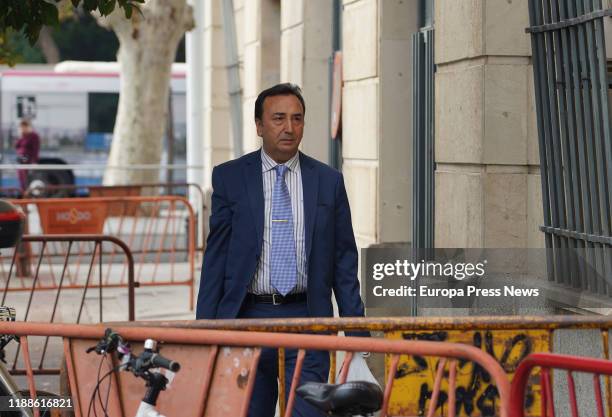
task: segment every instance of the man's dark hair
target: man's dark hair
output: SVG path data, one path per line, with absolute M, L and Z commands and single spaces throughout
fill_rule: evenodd
M 261 120 L 263 112 L 263 106 L 265 98 L 273 96 L 284 95 L 292 95 L 296 96 L 299 100 L 302 106 L 304 114 L 305 116 L 305 103 L 299 86 L 295 84 L 289 83 L 282 83 L 269 88 L 261 92 L 258 96 L 255 103 L 255 108 L 254 115 L 256 120 Z

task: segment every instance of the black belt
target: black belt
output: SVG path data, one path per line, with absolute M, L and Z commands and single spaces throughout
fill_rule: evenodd
M 308 299 L 306 293 L 288 294 L 285 297 L 280 294 L 257 294 L 247 293 L 246 300 L 255 303 L 260 303 L 277 305 L 300 302 L 304 302 Z

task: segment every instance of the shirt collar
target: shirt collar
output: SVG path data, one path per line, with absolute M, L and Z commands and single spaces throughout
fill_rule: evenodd
M 271 170 L 275 168 L 275 166 L 280 164 L 275 161 L 266 153 L 262 146 L 261 150 L 262 172 L 266 172 Z M 299 166 L 299 150 L 293 157 L 283 164 L 292 172 L 296 171 Z

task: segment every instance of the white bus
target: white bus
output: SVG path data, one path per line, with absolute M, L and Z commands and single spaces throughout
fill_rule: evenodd
M 41 163 L 94 164 L 105 163 L 109 150 L 117 107 L 120 83 L 118 63 L 112 62 L 88 62 L 66 61 L 52 67 L 45 65 L 38 68 L 29 65 L 26 69 L 0 69 L 0 163 L 10 164 L 15 162 L 14 144 L 18 137 L 18 127 L 21 117 L 29 118 L 41 138 Z M 177 63 L 173 65 L 171 82 L 175 164 L 185 162 L 186 136 L 186 99 L 185 64 Z M 73 180 L 78 185 L 99 184 L 101 180 L 99 173 L 75 171 Z M 14 187 L 17 183 L 15 172 L 0 172 L 0 187 Z M 58 178 L 50 178 L 50 183 L 64 183 L 69 180 L 63 171 L 44 171 Z

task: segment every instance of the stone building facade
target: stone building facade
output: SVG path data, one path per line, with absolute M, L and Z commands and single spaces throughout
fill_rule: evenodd
M 234 0 L 243 97 L 243 153 L 258 148 L 253 119 L 254 100 L 259 91 L 277 82 L 294 82 L 302 86 L 307 106 L 303 151 L 326 163 L 329 159 L 330 66 L 333 30 L 341 30 L 343 61 L 342 126 L 342 166 L 353 215 L 353 223 L 360 248 L 383 243 L 410 243 L 412 231 L 412 68 L 411 35 L 419 29 L 421 8 L 420 0 L 323 0 Z M 434 6 L 435 52 L 435 247 L 531 248 L 544 246 L 543 234 L 539 230 L 543 218 L 529 34 L 524 31 L 529 25 L 527 0 L 436 0 Z M 233 153 L 223 37 L 222 8 L 219 0 L 202 0 L 204 32 L 203 57 L 204 176 L 200 182 L 210 189 L 210 173 L 213 166 L 232 157 Z M 334 5 L 341 9 L 339 20 L 334 18 Z

